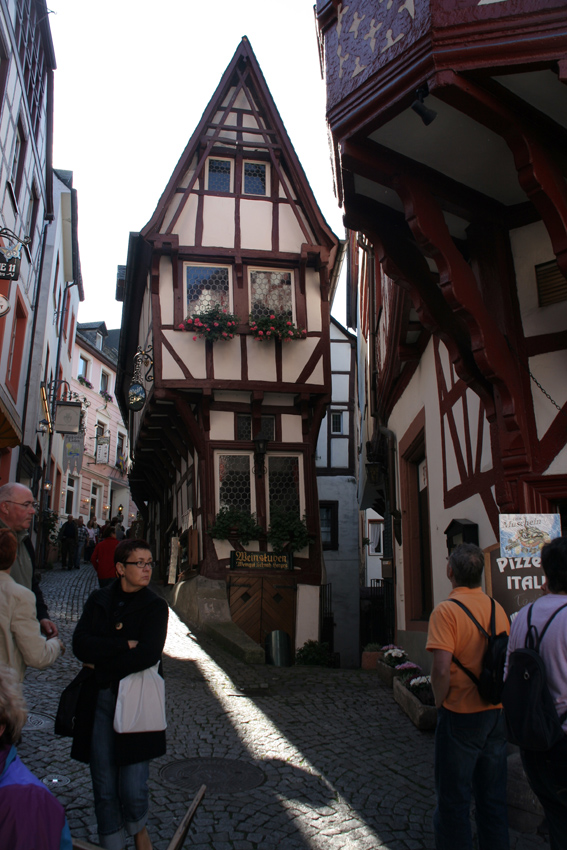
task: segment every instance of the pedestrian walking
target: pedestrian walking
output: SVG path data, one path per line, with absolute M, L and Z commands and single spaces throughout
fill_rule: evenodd
M 29 528 L 39 506 L 35 499 L 31 490 L 24 485 L 17 483 L 9 483 L 0 487 L 0 528 L 10 528 L 16 536 L 18 543 L 16 558 L 11 568 L 11 578 L 18 584 L 32 591 L 35 597 L 37 618 L 40 624 L 42 632 L 48 638 L 56 637 L 58 633 L 58 627 L 50 618 L 40 587 L 39 579 L 36 573 L 35 552 L 29 534 Z
M 127 836 L 133 834 L 136 850 L 151 850 L 152 845 L 145 825 L 148 817 L 148 793 L 147 784 L 150 760 L 165 754 L 165 730 L 121 734 L 114 731 L 114 718 L 119 684 L 127 675 L 159 665 L 167 631 L 168 605 L 149 588 L 153 565 L 150 547 L 145 541 L 135 539 L 121 542 L 115 550 L 115 566 L 119 577 L 113 582 L 90 595 L 73 637 L 73 650 L 77 658 L 94 672 L 84 683 L 80 694 L 71 757 L 90 764 L 100 845 L 107 850 L 122 850 Z
M 62 568 L 69 570 L 73 569 L 75 562 L 75 557 L 78 535 L 77 526 L 73 520 L 73 516 L 69 514 L 66 521 L 61 527 L 59 534 L 59 539 L 61 543 L 61 554 Z
M 489 704 L 481 696 L 476 685 L 462 668 L 453 662 L 455 658 L 478 678 L 488 642 L 467 614 L 454 600 L 463 604 L 490 635 L 492 601 L 482 590 L 481 585 L 484 557 L 482 550 L 472 544 L 459 544 L 448 558 L 447 575 L 453 587 L 448 599 L 436 606 L 430 617 L 426 648 L 433 653 L 431 681 L 438 713 L 435 741 L 435 781 L 437 801 L 433 822 L 436 850 L 473 850 L 470 822 L 470 803 L 474 795 L 479 845 L 480 850 L 509 850 L 506 789 L 507 777 L 507 744 L 502 706 Z M 509 631 L 508 619 L 501 606 L 495 602 L 496 634 Z
M 35 597 L 31 591 L 16 583 L 10 576 L 10 570 L 17 552 L 18 542 L 12 531 L 8 529 L 0 529 L 0 662 L 12 668 L 20 681 L 23 681 L 27 665 L 41 670 L 52 665 L 65 650 L 64 644 L 57 636 L 47 640 L 41 633 L 40 625 L 36 615 Z
M 118 543 L 113 526 L 107 526 L 103 533 L 103 539 L 96 546 L 91 557 L 91 562 L 95 569 L 99 580 L 99 585 L 101 588 L 113 582 L 116 577 L 116 572 L 114 556 Z
M 83 517 L 79 516 L 77 523 L 77 543 L 75 559 L 75 563 L 74 565 L 76 569 L 80 568 L 85 548 L 89 538 L 88 530 L 84 523 Z
M 98 533 L 98 529 L 95 521 L 91 519 L 87 524 L 88 541 L 85 548 L 84 561 L 90 562 L 95 547 L 98 541 L 97 537 Z
M 63 807 L 47 788 L 20 760 L 16 750 L 27 716 L 25 702 L 14 672 L 5 666 L 0 666 L 0 845 L 11 850 L 28 850 L 35 847 L 44 850 L 72 850 L 72 842 L 69 827 Z
M 547 593 L 531 605 L 527 605 L 518 612 L 512 624 L 508 649 L 508 661 L 512 652 L 525 646 L 529 619 L 531 632 L 536 641 L 541 638 L 538 652 L 544 664 L 548 688 L 558 716 L 562 721 L 563 730 L 567 733 L 567 609 L 563 611 L 558 610 L 567 603 L 567 537 L 560 537 L 553 540 L 541 549 L 541 565 L 545 573 Z M 549 825 L 551 850 L 564 850 L 567 846 L 567 735 L 548 750 L 537 751 L 522 747 L 520 751 L 525 772 L 532 790 L 541 802 Z M 549 627 L 543 631 L 549 621 Z

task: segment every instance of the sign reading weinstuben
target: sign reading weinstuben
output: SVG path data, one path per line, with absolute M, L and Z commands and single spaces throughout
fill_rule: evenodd
M 284 570 L 293 568 L 292 559 L 292 555 L 263 552 L 233 551 L 230 554 L 230 565 L 231 569 L 269 569 Z

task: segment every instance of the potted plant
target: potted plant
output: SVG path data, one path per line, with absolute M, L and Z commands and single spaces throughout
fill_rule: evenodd
M 405 685 L 401 678 L 393 680 L 393 697 L 417 728 L 421 730 L 431 730 L 435 728 L 437 720 L 437 711 L 431 684 L 430 676 L 419 676 L 406 679 Z
M 377 660 L 376 669 L 380 680 L 388 687 L 392 688 L 394 677 L 401 675 L 396 668 L 407 660 L 407 653 L 400 647 L 392 645 L 384 651 L 382 660 Z
M 318 666 L 329 667 L 333 666 L 333 657 L 330 651 L 328 643 L 312 640 L 308 640 L 296 651 L 295 658 L 295 664 L 303 666 Z
M 290 315 L 282 311 L 278 313 L 273 313 L 268 316 L 264 316 L 256 318 L 251 314 L 249 318 L 250 328 L 253 337 L 258 341 L 266 341 L 277 339 L 284 341 L 288 341 L 294 339 L 304 339 L 307 333 L 305 329 L 297 328 L 291 319 Z
M 184 322 L 179 325 L 179 329 L 194 333 L 193 340 L 197 340 L 197 337 L 212 341 L 221 340 L 227 341 L 233 338 L 240 320 L 236 314 L 229 313 L 222 305 L 217 303 L 207 310 L 202 311 L 198 313 L 193 313 L 191 317 L 187 317 Z
M 287 511 L 281 508 L 273 507 L 270 512 L 270 524 L 267 535 L 267 539 L 276 553 L 292 553 L 304 549 L 313 539 L 307 530 L 306 517 L 301 518 L 297 512 Z
M 105 390 L 101 389 L 99 393 L 104 400 L 108 403 L 113 401 L 113 396 Z
M 247 545 L 251 539 L 258 539 L 263 533 L 261 526 L 257 524 L 255 514 L 240 509 L 235 507 L 222 507 L 217 514 L 213 523 L 208 529 L 208 532 L 213 538 L 223 540 L 236 539 L 242 544 Z
M 377 660 L 381 659 L 383 654 L 381 645 L 377 643 L 368 643 L 363 649 L 361 663 L 361 669 L 368 670 L 376 670 Z
M 91 382 L 87 380 L 84 376 L 80 375 L 79 374 L 78 379 L 79 383 L 84 386 L 90 389 L 93 389 L 93 386 Z

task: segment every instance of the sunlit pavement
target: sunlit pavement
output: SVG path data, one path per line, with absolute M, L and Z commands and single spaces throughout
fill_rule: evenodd
M 196 789 L 203 781 L 209 789 L 195 817 L 184 847 L 220 850 L 307 850 L 311 848 L 330 850 L 387 850 L 433 848 L 431 817 L 434 805 L 433 780 L 433 734 L 418 732 L 371 673 L 362 671 L 246 666 L 213 644 L 211 640 L 190 630 L 171 612 L 164 660 L 168 716 L 168 755 L 151 763 L 149 829 L 156 850 L 165 850 Z M 42 779 L 46 779 L 66 809 L 73 836 L 97 842 L 89 769 L 69 758 L 70 740 L 53 737 L 53 719 L 61 691 L 80 668 L 69 649 L 72 632 L 87 594 L 97 586 L 93 569 L 85 564 L 80 571 L 44 573 L 42 585 L 52 619 L 56 620 L 69 650 L 49 671 L 28 671 L 24 688 L 32 717 L 19 750 L 23 761 Z M 512 833 L 512 847 L 521 850 L 546 847 L 540 838 Z

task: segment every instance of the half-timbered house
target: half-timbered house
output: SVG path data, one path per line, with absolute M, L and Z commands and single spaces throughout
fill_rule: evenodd
M 150 221 L 140 233 L 131 234 L 125 278 L 118 280 L 117 297 L 124 302 L 118 369 L 124 378 L 116 393 L 125 411 L 136 349 L 145 364 L 138 376 L 145 402 L 137 395 L 129 421 L 132 452 L 131 491 L 138 506 L 146 505 L 147 528 L 165 577 L 175 578 L 175 555 L 170 541 L 180 539 L 182 574 L 197 596 L 204 580 L 228 585 L 232 619 L 259 644 L 268 632 L 283 628 L 295 642 L 317 637 L 321 555 L 315 462 L 316 441 L 331 389 L 329 332 L 332 277 L 338 242 L 321 215 L 249 43 L 244 37 L 177 165 Z M 292 569 L 270 556 L 274 547 L 265 537 L 277 510 L 300 520 L 305 516 L 311 543 L 293 554 Z M 249 538 L 235 528 L 213 536 L 207 532 L 223 508 L 254 519 L 261 529 Z
M 353 231 L 350 260 L 350 324 L 358 323 L 361 407 L 367 406 L 362 508 L 374 507 L 385 518 L 383 566 L 396 580 L 398 637 L 410 648 L 423 647 L 429 611 L 450 590 L 445 575 L 446 529 L 478 527 L 478 542 L 485 550 L 498 540 L 499 513 L 565 512 L 567 501 L 567 279 L 567 59 L 567 17 L 564 0 L 460 0 L 415 0 L 380 4 L 362 0 L 317 0 L 320 45 L 327 81 L 327 115 L 333 137 L 339 198 L 345 204 L 347 226 Z

